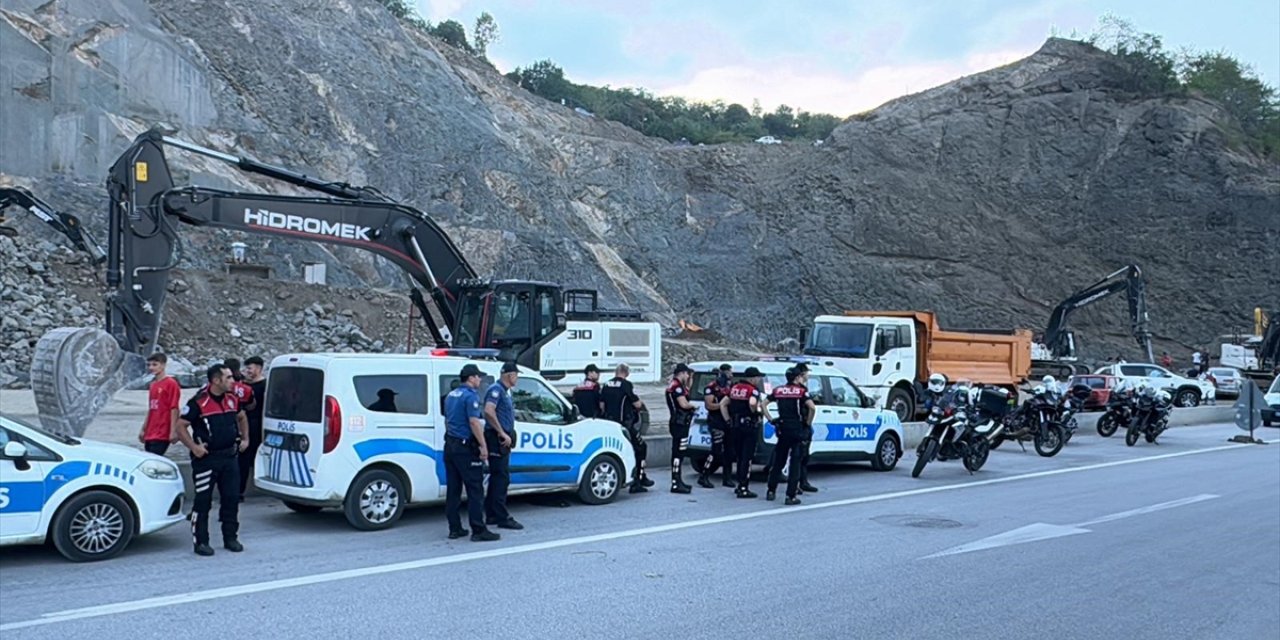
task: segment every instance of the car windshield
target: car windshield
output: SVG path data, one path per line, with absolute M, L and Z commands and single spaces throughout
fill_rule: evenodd
M 804 350 L 805 355 L 818 355 L 866 358 L 869 354 L 873 328 L 872 324 L 852 323 L 816 323 Z
M 81 444 L 80 440 L 73 437 L 49 431 L 23 420 L 9 416 L 4 416 L 5 420 L 22 426 L 38 434 L 66 445 L 77 445 Z

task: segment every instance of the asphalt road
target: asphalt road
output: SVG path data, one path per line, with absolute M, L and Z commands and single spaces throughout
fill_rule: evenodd
M 1126 448 L 1118 438 L 1076 439 L 1053 460 L 1003 447 L 972 477 L 956 462 L 933 464 L 914 480 L 905 465 L 885 474 L 857 465 L 818 468 L 811 475 L 822 490 L 799 507 L 733 498 L 727 489 L 625 496 L 612 505 L 555 507 L 547 498 L 518 500 L 513 512 L 529 527 L 496 543 L 449 542 L 441 508 L 414 509 L 392 530 L 370 533 L 352 531 L 339 513 L 298 516 L 266 498 L 251 498 L 242 512 L 244 554 L 191 555 L 189 532 L 180 527 L 138 541 L 118 560 L 74 566 L 44 547 L 0 550 L 0 636 L 28 638 L 105 637 L 331 637 L 500 638 L 591 637 L 666 638 L 702 635 L 751 637 L 1004 638 L 1275 638 L 1280 627 L 1280 445 L 1227 445 L 1238 430 L 1225 426 L 1170 430 L 1159 444 Z M 1275 441 L 1280 432 L 1266 429 L 1258 435 Z

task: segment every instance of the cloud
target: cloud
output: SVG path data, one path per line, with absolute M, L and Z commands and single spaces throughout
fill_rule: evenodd
M 959 60 L 900 65 L 886 64 L 847 74 L 817 69 L 796 61 L 721 66 L 700 70 L 684 81 L 655 89 L 656 94 L 708 101 L 717 99 L 749 105 L 756 98 L 767 111 L 782 103 L 808 111 L 829 113 L 843 117 L 871 109 L 897 97 L 935 87 L 957 78 L 1000 66 L 1026 57 L 1032 51 L 1006 49 L 971 54 Z

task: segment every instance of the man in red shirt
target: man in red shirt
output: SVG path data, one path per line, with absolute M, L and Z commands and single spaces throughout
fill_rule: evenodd
M 173 438 L 174 429 L 179 414 L 180 388 L 175 378 L 166 375 L 167 357 L 162 353 L 154 353 L 147 358 L 148 371 L 154 376 L 149 391 L 149 409 L 138 437 L 147 452 L 159 455 L 165 454 Z

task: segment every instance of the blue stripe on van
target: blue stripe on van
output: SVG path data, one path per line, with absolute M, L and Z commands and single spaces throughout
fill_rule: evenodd
M 513 484 L 571 484 L 577 481 L 581 467 L 603 447 L 603 438 L 596 438 L 579 453 L 540 452 L 523 452 L 518 450 L 512 453 L 510 464 Z M 445 486 L 446 477 L 442 453 L 419 440 L 384 438 L 366 440 L 352 445 L 362 463 L 377 456 L 405 453 L 424 455 L 434 460 L 439 484 Z

